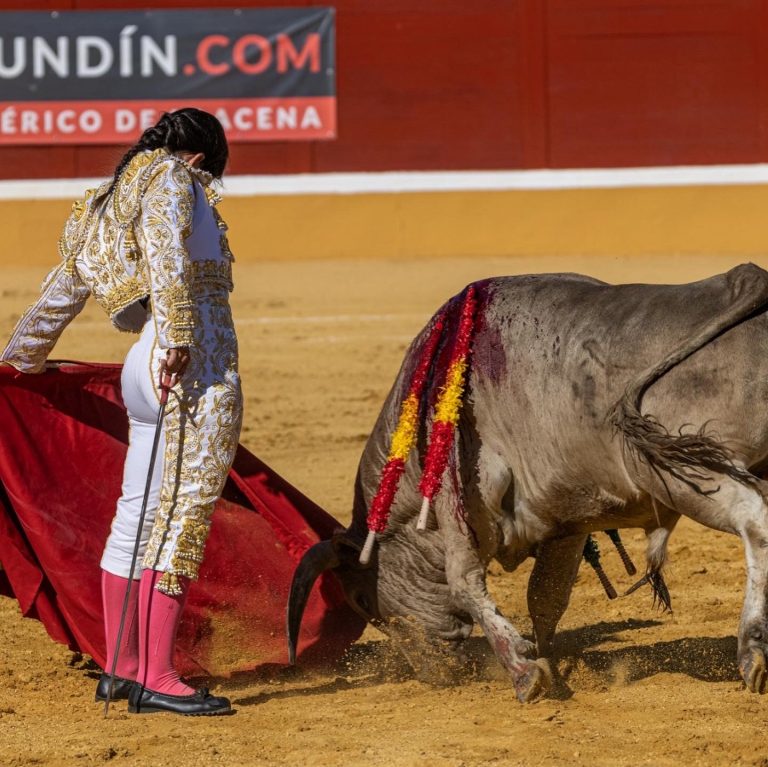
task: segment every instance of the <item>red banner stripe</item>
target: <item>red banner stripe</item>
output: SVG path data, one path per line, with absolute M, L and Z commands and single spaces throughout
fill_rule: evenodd
M 336 96 L 315 97 L 117 101 L 62 101 L 0 102 L 0 145 L 41 144 L 131 144 L 144 129 L 154 124 L 163 112 L 193 106 L 215 114 L 224 126 L 229 140 L 235 142 L 270 140 L 314 140 L 335 138 L 336 133 Z

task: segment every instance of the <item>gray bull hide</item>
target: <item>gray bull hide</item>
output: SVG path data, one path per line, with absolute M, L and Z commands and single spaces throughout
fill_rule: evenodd
M 768 456 L 768 273 L 750 264 L 718 276 L 688 285 L 609 285 L 587 277 L 565 274 L 496 278 L 474 284 L 478 299 L 469 373 L 453 453 L 425 531 L 415 529 L 421 503 L 418 485 L 438 375 L 421 401 L 419 441 L 408 459 L 386 531 L 378 535 L 373 559 L 366 568 L 358 562 L 369 506 L 375 494 L 401 404 L 432 323 L 414 341 L 362 454 L 355 487 L 353 519 L 349 529 L 307 551 L 295 574 L 288 614 L 289 646 L 292 657 L 308 592 L 321 571 L 333 568 L 353 609 L 409 647 L 417 634 L 429 645 L 457 650 L 478 622 L 497 657 L 512 677 L 519 700 L 531 700 L 547 690 L 555 629 L 567 606 L 588 532 L 638 526 L 647 534 L 647 572 L 652 581 L 661 574 L 670 533 L 681 515 L 742 538 L 747 560 L 746 594 L 738 636 L 738 666 L 748 689 L 763 693 L 768 679 L 768 510 L 761 470 Z M 528 603 L 535 636 L 535 650 L 498 610 L 486 589 L 486 568 L 492 558 L 511 571 L 530 555 L 536 559 L 528 586 Z M 461 304 L 460 295 L 443 307 L 454 318 Z M 415 664 L 422 653 L 405 650 Z M 444 358 L 436 354 L 433 374 Z

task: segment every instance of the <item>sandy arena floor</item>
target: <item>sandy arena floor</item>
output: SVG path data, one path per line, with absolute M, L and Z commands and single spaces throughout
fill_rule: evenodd
M 375 765 L 446 767 L 512 765 L 674 766 L 745 765 L 768 767 L 768 700 L 744 692 L 735 667 L 736 633 L 743 591 L 743 554 L 738 540 L 683 522 L 673 537 L 668 580 L 676 609 L 672 616 L 654 612 L 648 591 L 608 603 L 590 569 L 584 566 L 560 630 L 561 671 L 573 695 L 522 707 L 480 637 L 474 642 L 479 661 L 462 684 L 443 689 L 416 681 L 378 633 L 370 628 L 339 667 L 220 682 L 216 688 L 232 697 L 238 714 L 222 719 L 181 719 L 169 715 L 129 716 L 121 702 L 106 721 L 92 699 L 96 676 L 86 660 L 51 642 L 38 622 L 21 619 L 15 602 L 0 598 L 0 764 L 7 767 L 117 764 L 150 766 L 271 765 L 346 767 Z M 439 304 L 470 280 L 491 275 L 547 271 L 581 271 L 612 281 L 690 281 L 728 268 L 734 261 L 715 259 L 491 259 L 237 264 L 234 303 L 246 396 L 245 444 L 344 523 L 348 521 L 357 458 L 410 339 Z M 96 307 L 91 306 L 64 335 L 56 357 L 120 361 L 132 339 L 114 332 Z M 36 297 L 41 271 L 9 265 L 0 284 L 0 336 L 6 337 L 20 311 Z M 488 581 L 503 610 L 524 631 L 531 630 L 524 605 L 528 566 L 510 576 L 494 566 Z M 621 588 L 631 583 L 607 542 L 602 545 L 606 569 Z M 625 537 L 636 560 L 641 561 L 642 540 L 630 531 Z

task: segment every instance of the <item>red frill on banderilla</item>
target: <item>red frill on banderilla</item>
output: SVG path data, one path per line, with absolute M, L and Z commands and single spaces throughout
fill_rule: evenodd
M 461 313 L 442 385 L 439 387 L 432 420 L 432 427 L 419 488 L 424 500 L 418 526 L 424 530 L 430 502 L 439 492 L 458 423 L 464 394 L 474 328 L 477 299 L 474 286 L 470 285 L 465 291 L 461 303 Z M 376 534 L 386 530 L 390 513 L 409 453 L 416 442 L 419 431 L 419 407 L 423 394 L 431 387 L 430 372 L 453 305 L 436 316 L 424 344 L 406 396 L 401 405 L 398 423 L 393 433 L 387 460 L 381 472 L 378 490 L 369 509 L 368 520 L 369 533 L 359 560 L 364 564 L 369 561 Z

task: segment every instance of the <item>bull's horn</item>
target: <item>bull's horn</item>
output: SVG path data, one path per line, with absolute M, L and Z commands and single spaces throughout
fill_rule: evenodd
M 298 638 L 302 618 L 309 595 L 314 584 L 320 574 L 326 570 L 334 568 L 341 564 L 336 548 L 330 539 L 313 545 L 303 556 L 293 576 L 288 603 L 286 627 L 289 656 L 289 662 L 292 666 L 295 662 Z

